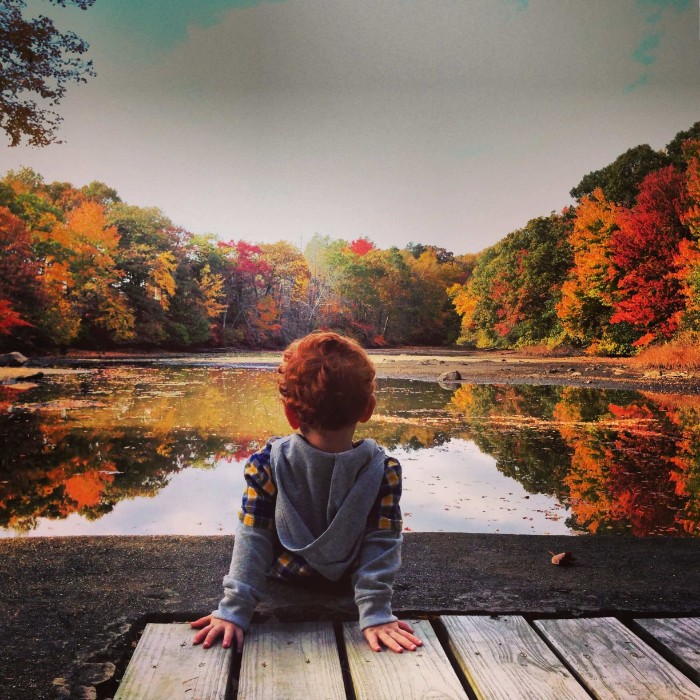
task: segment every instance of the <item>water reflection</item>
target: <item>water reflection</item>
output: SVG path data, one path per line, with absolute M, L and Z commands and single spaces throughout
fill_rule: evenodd
M 645 392 L 605 391 L 577 387 L 464 386 L 455 391 L 450 408 L 469 419 L 472 438 L 486 452 L 495 456 L 499 470 L 513 476 L 532 492 L 552 494 L 571 508 L 567 523 L 574 531 L 610 533 L 630 532 L 638 536 L 658 534 L 697 534 L 700 517 L 700 487 L 699 434 L 700 397 L 653 394 Z
M 446 530 L 480 532 L 684 534 L 697 534 L 700 517 L 700 397 L 562 387 L 465 385 L 452 392 L 430 383 L 393 380 L 381 383 L 376 417 L 360 431 L 387 446 L 404 463 L 405 491 L 403 502 L 406 530 Z M 235 526 L 235 501 L 242 482 L 240 463 L 269 436 L 288 432 L 277 398 L 274 373 L 262 370 L 190 367 L 108 367 L 83 375 L 53 377 L 42 387 L 19 393 L 5 389 L 0 395 L 0 521 L 3 534 L 203 534 L 232 532 Z

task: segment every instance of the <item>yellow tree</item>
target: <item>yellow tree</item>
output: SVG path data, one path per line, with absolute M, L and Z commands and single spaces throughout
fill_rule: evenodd
M 271 244 L 261 244 L 263 259 L 267 264 L 267 269 L 263 273 L 265 284 L 262 292 L 264 297 L 270 297 L 259 308 L 259 318 L 272 319 L 273 324 L 280 324 L 272 334 L 277 335 L 282 328 L 288 340 L 306 332 L 303 305 L 307 297 L 311 275 L 309 266 L 303 254 L 297 247 L 286 241 L 279 241 Z
M 590 352 L 616 352 L 618 344 L 614 335 L 621 330 L 609 323 L 615 301 L 616 279 L 617 274 L 612 262 L 612 235 L 616 230 L 620 207 L 607 200 L 601 189 L 597 188 L 592 194 L 584 197 L 577 209 L 569 242 L 573 250 L 573 266 L 562 286 L 562 297 L 556 309 L 563 327 L 570 337 L 587 346 Z
M 214 319 L 220 316 L 226 310 L 226 305 L 223 301 L 225 294 L 223 289 L 224 283 L 223 275 L 212 273 L 210 265 L 208 263 L 204 265 L 200 274 L 199 286 L 203 296 L 204 307 L 208 318 Z
M 60 224 L 54 229 L 53 237 L 68 253 L 62 264 L 67 274 L 67 292 L 74 312 L 88 328 L 101 328 L 116 340 L 127 340 L 133 337 L 134 317 L 125 297 L 119 288 L 123 275 L 117 268 L 115 258 L 119 243 L 119 237 L 116 227 L 107 224 L 103 205 L 93 201 L 86 201 L 67 213 L 65 224 Z

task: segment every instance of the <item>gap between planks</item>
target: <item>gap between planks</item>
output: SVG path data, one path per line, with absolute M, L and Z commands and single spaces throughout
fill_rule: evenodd
M 658 700 L 667 698 L 677 700 L 700 700 L 700 688 L 668 661 L 615 618 L 602 618 L 556 619 L 537 620 L 533 623 L 566 660 L 594 697 L 599 700 Z

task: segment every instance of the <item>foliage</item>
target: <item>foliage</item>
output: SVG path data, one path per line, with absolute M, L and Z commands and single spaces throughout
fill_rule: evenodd
M 620 323 L 613 325 L 610 321 L 618 296 L 619 273 L 613 264 L 613 235 L 618 229 L 619 207 L 606 199 L 602 189 L 598 188 L 590 195 L 585 196 L 576 210 L 572 231 L 569 241 L 573 249 L 573 264 L 562 286 L 562 297 L 556 308 L 563 327 L 570 338 L 594 354 L 618 354 L 629 351 L 631 342 L 629 329 Z
M 578 205 L 562 213 L 560 226 L 567 231 L 569 249 L 555 246 L 556 234 L 547 242 L 545 220 L 540 218 L 540 235 L 535 235 L 532 222 L 479 254 L 467 285 L 455 285 L 447 290 L 463 327 L 460 342 L 481 347 L 519 347 L 537 343 L 549 348 L 573 344 L 593 354 L 627 355 L 653 342 L 665 342 L 678 333 L 700 333 L 700 126 L 700 121 L 670 141 L 667 154 L 642 145 L 629 150 L 611 164 L 585 177 L 570 193 L 579 199 Z M 539 258 L 545 265 L 530 264 Z
M 58 141 L 56 133 L 62 118 L 51 108 L 59 104 L 65 95 L 68 84 L 86 82 L 86 76 L 95 76 L 91 61 L 84 61 L 82 57 L 89 45 L 74 33 L 59 31 L 51 19 L 43 15 L 26 17 L 26 0 L 4 0 L 0 18 L 0 126 L 10 138 L 10 145 L 17 146 L 24 137 L 31 146 L 44 146 Z M 95 0 L 49 0 L 52 4 L 62 6 L 72 4 L 85 11 Z M 47 103 L 48 108 L 40 106 L 36 98 Z
M 672 165 L 649 174 L 641 184 L 636 207 L 622 211 L 619 218 L 619 229 L 613 235 L 613 261 L 620 274 L 618 288 L 619 294 L 610 323 L 628 322 L 637 332 L 638 337 L 633 344 L 641 347 L 657 339 L 668 339 L 677 329 L 684 302 L 677 276 L 678 269 L 677 258 L 681 241 L 688 238 L 688 230 L 682 223 L 684 191 L 682 176 Z
M 602 190 L 606 199 L 617 204 L 629 207 L 634 205 L 640 184 L 649 173 L 669 164 L 670 160 L 666 154 L 655 151 L 647 144 L 643 144 L 630 149 L 621 155 L 612 163 L 599 170 L 588 173 L 570 192 L 571 196 L 580 201 L 587 195 L 592 194 L 598 187 Z
M 567 212 L 531 220 L 523 229 L 513 232 L 480 255 L 470 279 L 464 287 L 451 287 L 449 293 L 458 311 L 463 314 L 461 343 L 474 343 L 478 347 L 509 347 L 536 344 L 560 334 L 561 328 L 556 309 L 560 299 L 562 283 L 571 265 L 571 247 L 568 241 L 568 233 L 571 227 L 571 215 Z
M 180 228 L 158 209 L 128 205 L 107 185 L 96 181 L 78 189 L 66 182 L 46 183 L 34 170 L 9 171 L 0 184 L 0 292 L 2 327 L 0 345 L 29 348 L 110 347 L 121 345 L 180 348 L 214 346 L 279 347 L 316 328 L 334 328 L 354 336 L 367 345 L 383 346 L 392 343 L 448 343 L 457 337 L 459 319 L 445 289 L 466 280 L 474 264 L 474 256 L 457 257 L 443 249 L 417 244 L 412 250 L 382 250 L 366 237 L 350 242 L 315 236 L 304 253 L 286 241 L 257 245 L 244 240 L 222 242 L 211 234 L 194 235 Z
M 689 142 L 697 142 L 700 138 L 700 121 L 693 124 L 689 129 L 678 132 L 666 147 L 667 153 L 671 160 L 671 162 L 677 169 L 685 169 L 689 156 L 693 153 L 686 150 Z
M 280 347 L 313 329 L 326 328 L 349 334 L 368 346 L 462 344 L 487 348 L 537 348 L 551 352 L 577 347 L 593 354 L 631 354 L 648 345 L 700 333 L 700 121 L 670 141 L 667 154 L 642 145 L 629 150 L 607 166 L 586 176 L 572 192 L 579 199 L 578 206 L 532 220 L 477 255 L 458 255 L 434 245 L 411 241 L 405 248 L 380 249 L 366 236 L 348 242 L 316 234 L 302 252 L 287 241 L 259 244 L 243 240 L 222 241 L 212 234 L 195 235 L 178 227 L 158 209 L 128 205 L 107 183 L 93 182 L 79 189 L 66 182 L 47 183 L 30 167 L 8 172 L 0 183 L 0 347 L 20 348 L 112 347 L 127 343 L 138 346 L 184 348 L 210 346 Z

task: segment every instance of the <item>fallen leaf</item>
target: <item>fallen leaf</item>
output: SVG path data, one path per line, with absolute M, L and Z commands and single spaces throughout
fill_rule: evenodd
M 569 552 L 563 552 L 555 555 L 552 551 L 548 552 L 552 555 L 551 563 L 555 565 L 561 566 L 565 566 L 569 564 L 574 561 L 573 553 Z

